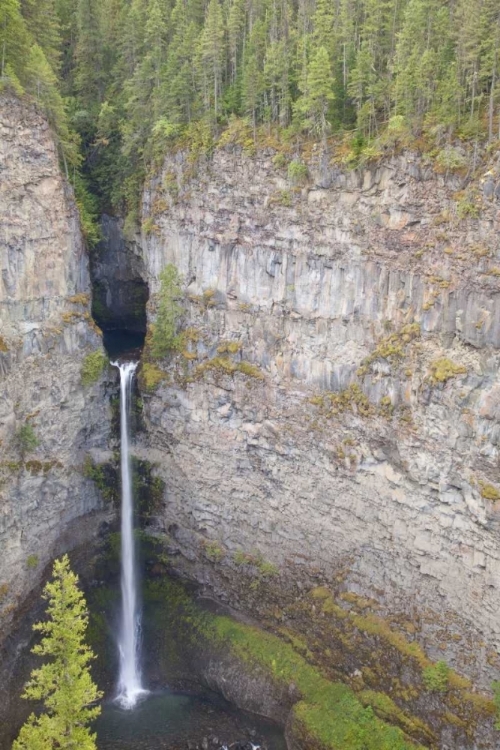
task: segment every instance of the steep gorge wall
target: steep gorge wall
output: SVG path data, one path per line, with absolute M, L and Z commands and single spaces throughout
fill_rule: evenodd
M 90 286 L 87 257 L 72 193 L 60 172 L 55 144 L 48 124 L 32 105 L 5 94 L 0 97 L 0 548 L 0 619 L 2 635 L 6 636 L 16 611 L 40 582 L 45 568 L 54 556 L 89 541 L 96 534 L 100 523 L 109 515 L 92 482 L 81 474 L 86 453 L 103 448 L 108 440 L 109 424 L 103 377 L 84 387 L 81 380 L 82 365 L 87 354 L 103 350 L 100 336 L 90 316 Z M 30 434 L 39 442 L 35 447 L 28 446 Z M 25 441 L 18 439 L 24 429 Z
M 279 566 L 298 565 L 313 575 L 319 570 L 341 592 L 353 592 L 372 601 L 374 611 L 398 622 L 410 619 L 415 636 L 433 659 L 445 659 L 484 687 L 499 676 L 500 633 L 499 444 L 500 388 L 498 347 L 500 340 L 500 291 L 498 261 L 499 205 L 490 198 L 498 165 L 464 189 L 461 176 L 439 175 L 416 154 L 393 155 L 380 165 L 351 172 L 312 161 L 308 183 L 297 187 L 272 162 L 273 152 L 249 159 L 237 149 L 218 150 L 208 163 L 194 170 L 182 153 L 171 158 L 145 195 L 144 214 L 149 234 L 142 237 L 143 259 L 154 304 L 160 270 L 173 262 L 185 279 L 188 303 L 184 322 L 190 332 L 171 372 L 152 395 L 144 394 L 147 437 L 142 448 L 166 483 L 166 504 L 158 526 L 174 535 L 177 547 L 192 559 L 208 540 L 217 540 L 225 554 L 256 549 Z M 232 352 L 223 346 L 228 339 L 241 346 Z

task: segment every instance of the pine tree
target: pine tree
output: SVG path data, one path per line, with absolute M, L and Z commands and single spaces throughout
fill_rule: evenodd
M 22 13 L 27 22 L 27 26 L 32 36 L 43 51 L 45 56 L 53 71 L 57 73 L 60 66 L 62 42 L 60 30 L 60 23 L 55 0 L 23 0 L 22 5 Z
M 255 132 L 259 115 L 263 105 L 263 97 L 265 90 L 265 82 L 262 68 L 265 51 L 265 45 L 266 27 L 264 21 L 259 20 L 254 22 L 245 52 L 242 76 L 242 103 L 245 114 L 250 116 L 253 126 Z
M 100 24 L 100 12 L 98 0 L 78 0 L 77 11 L 77 41 L 75 51 L 75 85 L 82 108 L 87 110 L 91 113 L 95 113 L 102 102 L 104 91 L 103 79 L 104 75 L 103 52 L 103 42 Z
M 23 68 L 29 47 L 29 35 L 27 31 L 26 25 L 20 11 L 19 0 L 3 0 L 0 3 L 0 75 L 2 79 L 7 77 L 7 65 L 12 73 L 17 79 L 22 78 Z
M 154 325 L 151 343 L 151 352 L 153 356 L 160 358 L 165 356 L 177 346 L 178 340 L 176 328 L 179 317 L 182 312 L 182 308 L 178 301 L 182 294 L 180 279 L 177 269 L 172 264 L 168 264 L 162 271 L 159 276 L 161 286 L 160 287 L 157 319 Z
M 207 10 L 204 27 L 200 42 L 200 60 L 202 75 L 205 105 L 206 111 L 213 111 L 216 119 L 220 108 L 225 49 L 224 50 L 225 32 L 224 20 L 219 0 L 210 0 Z
M 329 58 L 327 51 L 324 47 L 319 47 L 313 54 L 307 67 L 307 79 L 301 86 L 303 93 L 296 103 L 295 110 L 304 127 L 312 133 L 320 136 L 324 141 L 328 130 L 328 124 L 327 115 L 329 107 L 334 98 L 332 87 L 333 82 Z
M 68 556 L 54 562 L 52 580 L 47 583 L 42 597 L 48 601 L 47 613 L 49 620 L 34 624 L 34 630 L 43 634 L 41 642 L 32 649 L 34 654 L 50 657 L 50 661 L 33 670 L 22 697 L 43 702 L 46 711 L 38 716 L 31 714 L 13 745 L 13 750 L 69 750 L 74 747 L 80 750 L 96 750 L 95 735 L 90 732 L 88 725 L 100 714 L 100 707 L 91 705 L 102 697 L 91 677 L 89 667 L 93 654 L 84 641 L 88 620 L 85 600 L 78 587 L 78 577 L 71 571 Z

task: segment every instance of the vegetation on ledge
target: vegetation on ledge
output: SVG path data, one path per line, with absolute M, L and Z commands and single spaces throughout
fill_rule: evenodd
M 243 624 L 226 617 L 216 617 L 214 623 L 216 634 L 223 642 L 227 642 L 233 652 L 247 664 L 258 665 L 271 674 L 278 681 L 296 685 L 302 698 L 293 708 L 294 715 L 313 741 L 320 742 L 323 747 L 338 750 L 351 750 L 356 747 L 368 750 L 405 750 L 417 746 L 407 740 L 400 729 L 391 727 L 375 716 L 371 707 L 364 707 L 351 689 L 341 683 L 334 683 L 324 678 L 318 670 L 311 665 L 288 644 L 276 637 L 259 629 Z
M 457 364 L 448 358 L 444 357 L 441 357 L 430 363 L 428 380 L 434 385 L 445 383 L 449 380 L 463 374 L 467 374 L 467 369 L 465 366 Z
M 150 336 L 149 347 L 150 354 L 154 358 L 163 358 L 170 352 L 179 349 L 180 341 L 177 330 L 179 319 L 183 311 L 182 306 L 178 303 L 182 296 L 181 280 L 175 265 L 169 264 L 159 273 L 160 286 L 157 305 L 158 309 L 156 319 Z
M 297 732 L 304 732 L 311 743 L 327 750 L 352 750 L 356 748 L 367 750 L 414 750 L 418 745 L 407 738 L 401 729 L 391 726 L 376 716 L 370 706 L 365 707 L 349 687 L 341 683 L 329 681 L 290 644 L 274 635 L 252 626 L 238 622 L 228 617 L 215 615 L 199 608 L 179 583 L 164 578 L 148 582 L 144 597 L 147 603 L 157 602 L 160 607 L 156 616 L 163 630 L 175 622 L 179 638 L 196 648 L 205 642 L 212 648 L 230 653 L 241 661 L 243 670 L 264 672 L 276 684 L 294 685 L 300 696 L 293 709 Z
M 33 427 L 30 422 L 26 421 L 18 430 L 16 433 L 15 440 L 17 447 L 23 456 L 27 453 L 34 451 L 39 446 L 39 440 L 36 435 Z
M 141 388 L 148 392 L 154 392 L 161 382 L 168 380 L 169 375 L 153 363 L 144 361 L 141 365 L 139 373 L 139 383 Z
M 105 354 L 102 350 L 99 349 L 86 355 L 82 363 L 81 372 L 81 384 L 86 387 L 95 384 L 99 379 L 103 373 L 108 363 L 108 360 Z

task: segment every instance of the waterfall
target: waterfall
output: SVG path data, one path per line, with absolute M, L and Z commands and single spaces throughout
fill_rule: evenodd
M 121 621 L 118 644 L 119 648 L 119 675 L 117 700 L 123 708 L 133 709 L 140 694 L 145 692 L 141 684 L 138 642 L 139 638 L 140 616 L 137 605 L 137 579 L 133 522 L 133 500 L 131 470 L 129 450 L 129 418 L 132 382 L 138 362 L 112 362 L 120 371 L 121 476 L 122 494 L 121 529 L 121 582 L 122 604 Z

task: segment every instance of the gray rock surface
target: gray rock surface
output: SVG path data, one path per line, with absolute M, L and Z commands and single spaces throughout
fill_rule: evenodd
M 195 330 L 197 339 L 175 366 L 191 376 L 166 381 L 144 402 L 148 437 L 140 450 L 154 462 L 167 487 L 164 513 L 157 523 L 166 530 L 171 524 L 221 542 L 228 551 L 256 549 L 280 567 L 290 561 L 326 571 L 332 579 L 342 571 L 346 589 L 376 601 L 385 616 L 410 615 L 419 639 L 433 659 L 442 658 L 486 688 L 500 673 L 500 520 L 499 401 L 500 286 L 497 278 L 499 214 L 472 183 L 466 200 L 477 201 L 477 218 L 464 218 L 460 177 L 438 174 L 412 154 L 389 157 L 382 166 L 346 173 L 333 166 L 321 174 L 312 161 L 309 184 L 297 188 L 271 164 L 271 155 L 250 160 L 237 151 L 216 151 L 213 160 L 194 171 L 181 153 L 170 159 L 144 196 L 144 212 L 153 231 L 142 237 L 143 257 L 151 292 L 158 292 L 158 274 L 167 263 L 174 263 L 183 275 L 188 297 L 184 324 Z M 225 340 L 238 341 L 242 349 L 228 359 L 253 363 L 261 369 L 263 380 L 202 366 L 218 356 L 217 347 Z M 325 394 L 348 390 L 340 404 Z M 437 370 L 439 364 L 456 368 L 450 377 Z M 154 293 L 149 314 L 154 319 Z
M 0 522 L 0 619 L 2 636 L 6 634 L 17 608 L 40 582 L 46 565 L 57 555 L 91 539 L 108 513 L 91 482 L 81 474 L 86 453 L 105 446 L 110 429 L 102 377 L 97 384 L 84 387 L 81 382 L 82 361 L 88 353 L 102 348 L 101 339 L 89 313 L 90 285 L 87 258 L 71 189 L 61 175 L 56 148 L 47 122 L 34 108 L 7 95 L 0 96 Z M 29 425 L 38 443 L 34 448 L 23 451 L 18 432 Z

